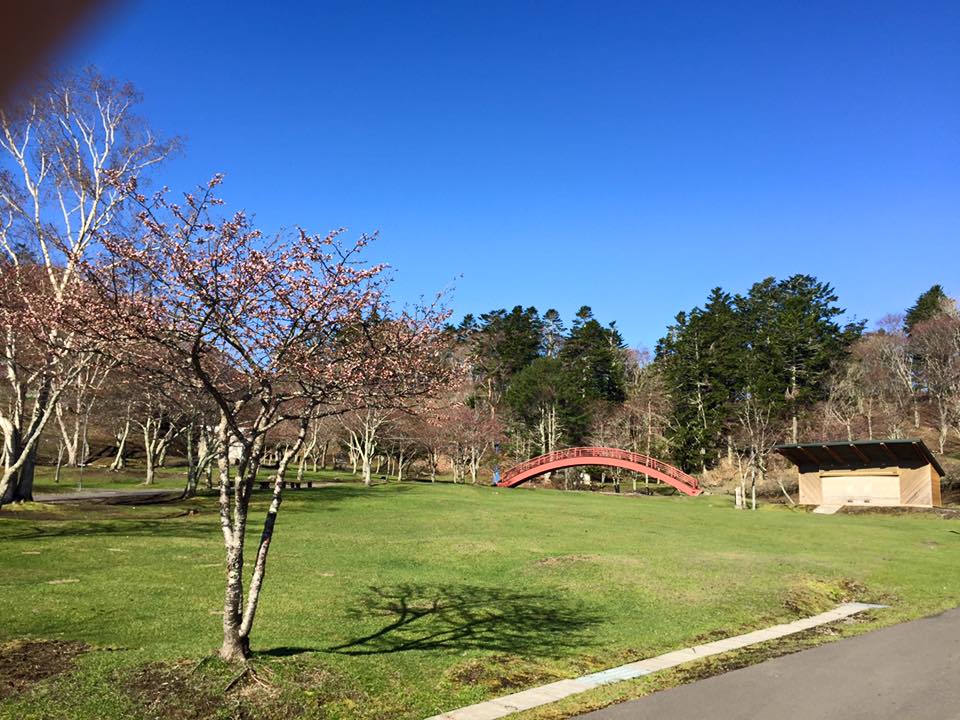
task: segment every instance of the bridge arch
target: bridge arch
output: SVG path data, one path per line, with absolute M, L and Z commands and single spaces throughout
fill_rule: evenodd
M 506 470 L 498 483 L 498 487 L 515 487 L 533 478 L 555 470 L 578 466 L 602 466 L 615 467 L 649 475 L 670 485 L 686 495 L 695 496 L 702 493 L 698 479 L 685 473 L 680 469 L 652 457 L 615 448 L 599 447 L 577 447 L 552 452 L 523 462 Z

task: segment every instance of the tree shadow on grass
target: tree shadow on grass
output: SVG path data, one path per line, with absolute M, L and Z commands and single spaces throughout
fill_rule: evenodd
M 260 651 L 256 651 L 255 655 L 261 656 L 280 657 L 290 657 L 310 653 L 318 652 L 320 648 L 286 646 L 282 646 Z
M 7 541 L 26 541 L 44 538 L 104 536 L 131 537 L 169 537 L 202 539 L 212 536 L 214 526 L 208 522 L 193 522 L 180 520 L 180 515 L 169 518 L 143 519 L 110 519 L 87 521 L 71 519 L 53 520 L 46 521 L 42 524 L 21 524 L 0 534 L 0 539 Z
M 594 640 L 589 631 L 603 620 L 598 613 L 584 605 L 572 603 L 561 595 L 538 592 L 519 592 L 498 588 L 457 585 L 428 585 L 404 584 L 390 587 L 371 587 L 351 614 L 365 620 L 378 615 L 386 617 L 387 624 L 375 632 L 327 649 L 328 652 L 350 655 L 386 654 L 418 650 L 442 650 L 459 651 L 477 649 L 527 656 L 559 656 L 593 644 Z
M 196 505 L 181 505 L 165 499 L 161 504 L 151 498 L 144 502 L 142 498 L 112 498 L 109 502 L 61 503 L 61 512 L 41 511 L 0 511 L 0 540 L 33 540 L 42 538 L 96 536 L 144 536 L 198 538 L 214 537 L 219 531 L 213 523 L 216 517 L 216 508 L 211 501 Z M 394 494 L 410 491 L 412 487 L 393 485 L 387 492 L 356 485 L 350 486 L 344 485 L 301 490 L 285 490 L 284 499 L 301 499 L 310 503 L 310 511 L 335 511 L 338 502 L 347 500 L 390 501 Z M 254 523 L 261 521 L 269 499 L 268 492 L 255 493 L 249 516 Z M 157 505 L 152 517 L 132 517 L 121 505 Z M 8 526 L 2 521 L 10 521 Z
M 289 491 L 285 491 L 284 499 L 291 498 L 301 500 L 310 505 L 311 510 L 326 512 L 334 512 L 340 509 L 336 506 L 342 501 L 360 500 L 369 502 L 378 501 L 392 501 L 396 494 L 401 494 L 413 490 L 414 486 L 394 482 L 386 483 L 377 481 L 371 488 L 358 483 L 347 483 L 335 485 L 327 485 L 311 489 Z

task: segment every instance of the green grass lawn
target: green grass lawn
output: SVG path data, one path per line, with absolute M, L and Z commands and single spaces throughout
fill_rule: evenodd
M 8 718 L 418 718 L 563 677 L 568 677 L 820 611 L 844 599 L 879 601 L 891 606 L 843 629 L 848 634 L 960 605 L 960 523 L 920 514 L 818 516 L 780 506 L 767 506 L 755 513 L 734 511 L 728 497 L 635 497 L 414 483 L 374 486 L 347 485 L 286 493 L 253 639 L 256 676 L 245 676 L 224 694 L 234 671 L 207 657 L 218 647 L 223 584 L 221 540 L 213 498 L 139 507 L 28 506 L 0 512 L 0 602 L 8 609 L 0 630 L 0 717 Z M 88 646 L 70 662 L 68 644 L 57 660 L 67 671 L 20 689 L 2 676 L 27 640 L 72 641 Z M 570 712 L 601 702 L 608 690 L 566 705 Z M 255 543 L 260 524 L 253 522 L 248 543 Z

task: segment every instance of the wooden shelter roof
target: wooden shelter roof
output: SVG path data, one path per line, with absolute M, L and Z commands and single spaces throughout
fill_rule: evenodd
M 912 467 L 929 464 L 933 466 L 941 476 L 945 475 L 945 471 L 921 439 L 886 439 L 882 440 L 837 441 L 775 445 L 773 449 L 800 467 L 815 466 L 824 469 L 834 469 L 880 467 L 895 465 Z

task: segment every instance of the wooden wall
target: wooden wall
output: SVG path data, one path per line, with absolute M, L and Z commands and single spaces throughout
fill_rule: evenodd
M 940 476 L 931 464 L 913 468 L 894 466 L 823 471 L 808 466 L 799 469 L 799 502 L 803 505 L 818 505 L 823 503 L 822 477 L 836 476 L 877 475 L 899 475 L 900 487 L 900 505 L 918 507 L 941 506 L 940 487 Z

